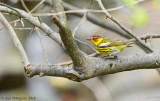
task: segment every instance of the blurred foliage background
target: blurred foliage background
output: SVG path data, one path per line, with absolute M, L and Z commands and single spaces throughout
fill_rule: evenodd
M 154 70 L 139 70 L 123 72 L 115 74 L 108 75 L 84 81 L 80 83 L 74 82 L 67 79 L 62 78 L 58 77 L 41 77 L 37 76 L 32 78 L 26 78 L 23 67 L 20 58 L 19 54 L 13 44 L 12 41 L 8 35 L 7 31 L 4 28 L 0 30 L 0 101 L 66 101 L 160 101 L 160 75 Z M 126 26 L 133 31 L 139 36 L 147 34 L 160 34 L 160 0 L 144 0 L 143 2 L 133 5 L 133 3 L 138 0 L 103 0 L 103 3 L 107 9 L 117 7 L 122 5 L 126 5 L 124 8 L 110 12 L 114 16 L 122 22 Z M 24 46 L 31 63 L 40 64 L 46 64 L 45 56 L 44 56 L 42 47 L 40 43 L 40 40 L 35 30 L 31 33 L 31 30 L 19 30 L 15 29 L 18 36 Z M 99 35 L 116 39 L 126 41 L 127 39 L 114 32 L 105 29 L 92 23 L 89 21 L 85 21 L 79 28 L 77 32 L 75 37 L 92 46 L 94 45 L 90 42 L 85 40 L 93 35 Z M 47 36 L 41 31 L 41 35 L 48 58 L 50 64 L 54 64 L 69 61 L 70 58 L 65 50 L 63 49 L 55 42 Z M 145 52 L 137 46 L 135 45 L 132 47 L 127 49 L 118 55 L 120 56 L 125 55 L 134 55 L 145 54 Z M 62 0 L 81 9 L 88 8 L 90 0 Z M 76 16 L 71 14 L 67 14 L 69 24 L 72 31 L 78 24 L 82 18 Z M 20 1 L 21 0 L 0 0 L 4 3 L 17 8 L 24 9 Z M 41 18 L 43 22 L 52 27 L 54 31 L 58 31 L 58 29 L 51 21 L 51 16 L 42 16 Z M 47 13 L 53 9 L 44 3 L 33 13 Z M 160 49 L 160 39 L 149 39 L 147 43 L 148 44 L 155 49 Z M 24 0 L 26 5 L 30 10 L 40 2 L 36 0 Z M 107 19 L 104 14 L 98 13 L 93 13 L 98 19 L 102 19 L 105 21 L 115 25 L 114 23 Z M 93 52 L 87 48 L 83 45 L 78 43 L 79 47 L 89 54 Z M 10 22 L 18 18 L 18 17 L 11 15 L 4 15 Z M 97 2 L 94 1 L 90 9 L 99 9 Z M 14 28 L 22 28 L 21 23 L 17 22 L 16 25 L 12 24 Z M 24 20 L 25 27 L 34 27 Z M 0 23 L 0 27 L 2 26 Z

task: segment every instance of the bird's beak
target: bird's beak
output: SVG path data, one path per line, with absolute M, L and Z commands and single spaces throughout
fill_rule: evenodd
M 90 41 L 92 39 L 85 39 Z

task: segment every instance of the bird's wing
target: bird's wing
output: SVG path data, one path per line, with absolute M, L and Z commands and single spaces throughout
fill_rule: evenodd
M 99 46 L 101 48 L 106 47 L 117 46 L 125 44 L 124 43 L 124 42 L 117 40 L 112 39 L 105 41 L 104 39 L 104 43 L 103 41 Z
M 101 47 L 106 47 L 112 43 L 110 42 L 104 42 L 106 43 L 102 43 L 98 46 Z
M 115 40 L 110 44 L 109 43 L 108 47 L 113 46 L 117 46 L 125 44 L 124 43 L 124 42 L 116 40 Z
M 98 47 L 106 47 L 111 44 L 111 43 L 115 40 L 106 38 L 104 39 L 99 43 L 101 44 L 98 44 Z

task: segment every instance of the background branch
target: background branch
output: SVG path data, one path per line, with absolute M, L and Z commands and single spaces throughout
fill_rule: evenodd
M 144 35 L 138 38 L 142 39 L 140 40 L 145 40 L 146 43 L 147 39 L 158 38 L 160 38 L 160 34 L 147 34 L 145 35 Z M 129 42 L 137 41 L 134 39 L 130 39 L 130 40 L 127 41 Z
M 86 16 L 88 20 L 97 25 L 109 30 L 114 32 L 118 33 L 124 37 L 129 38 L 131 38 L 127 33 L 123 31 L 119 28 L 107 22 L 105 22 L 103 21 L 105 20 L 97 19 L 97 17 L 91 14 L 87 14 L 87 16 Z M 66 10 L 75 10 L 80 9 L 68 3 L 64 2 L 63 1 L 63 5 Z M 83 17 L 84 14 L 82 13 L 73 13 L 73 15 L 81 17 Z M 46 0 L 45 4 L 46 2 L 46 4 L 51 5 L 52 4 L 50 0 Z
M 1 6 L 0 5 L 0 10 L 1 12 L 5 12 L 19 16 L 25 18 L 26 20 L 40 29 L 45 32 L 45 34 L 54 40 L 61 46 L 63 47 L 63 44 L 62 44 L 60 36 L 56 33 L 47 25 L 43 22 L 40 22 L 37 17 L 34 17 L 22 10 L 13 8 L 14 10 L 11 9 L 7 7 Z
M 42 48 L 45 58 L 47 64 L 49 65 L 49 62 L 46 50 L 45 49 L 44 45 L 41 34 L 38 28 L 35 28 L 35 29 L 40 40 L 40 41 Z
M 20 0 L 22 5 L 27 12 L 30 12 L 25 3 L 24 0 Z
M 73 30 L 72 35 L 75 40 L 80 43 L 84 45 L 88 46 L 88 48 L 89 48 L 95 52 L 96 53 L 98 53 L 93 47 L 86 43 L 76 38 L 75 37 L 76 34 L 80 26 L 88 19 L 86 17 L 88 13 L 89 12 L 85 12 L 85 13 L 82 18 L 80 22 L 78 24 Z M 89 8 L 90 10 L 93 0 L 90 0 Z
M 39 21 L 37 17 L 34 17 L 27 13 L 22 10 L 18 9 L 16 9 L 12 7 L 11 11 L 10 8 L 4 7 L 5 6 L 0 6 L 0 11 L 12 14 L 19 16 L 20 16 L 25 19 L 29 21 L 30 23 L 39 28 L 43 31 L 46 33 L 44 34 L 46 34 L 51 38 L 57 42 L 58 44 L 64 48 L 63 43 L 62 44 L 61 39 L 59 35 L 55 32 L 47 25 L 44 23 Z M 98 17 L 95 17 L 96 19 L 93 20 L 96 21 L 97 18 Z M 100 22 L 105 23 L 103 20 Z M 90 45 L 89 48 L 91 48 Z M 89 15 L 88 13 L 87 16 Z M 18 21 L 20 20 L 15 20 Z M 113 28 L 115 27 L 110 27 Z M 86 45 L 85 43 L 84 45 Z M 93 56 L 95 56 L 94 54 Z M 13 9 L 15 10 L 12 10 Z M 18 11 L 15 11 L 16 10 Z M 19 13 L 16 13 L 17 12 Z M 83 16 L 83 13 L 82 14 Z M 18 15 L 19 14 L 21 15 Z
M 45 0 L 41 0 L 30 12 L 34 12 L 37 8 L 45 2 Z
M 47 33 L 47 37 L 48 36 L 54 40 L 61 46 L 64 48 L 65 48 L 58 33 L 54 32 L 49 26 L 44 23 L 39 21 L 37 17 L 34 17 L 27 13 L 22 10 L 18 9 L 17 10 L 16 8 L 17 12 L 19 12 L 20 16 L 27 20 L 28 21 L 32 24 L 40 29 L 45 32 L 46 35 Z M 17 15 L 19 14 L 15 12 L 6 7 L 0 6 L 0 11 L 6 12 L 12 14 Z M 87 46 L 91 49 L 94 49 L 88 45 L 81 42 L 83 44 Z M 18 18 L 17 20 L 10 22 L 13 23 L 19 21 L 20 21 Z
M 0 11 L 0 21 L 4 26 L 8 32 L 11 38 L 12 39 L 15 46 L 18 50 L 20 54 L 22 61 L 22 62 L 25 67 L 29 65 L 30 63 L 28 59 L 27 55 L 23 47 L 16 34 L 13 28 L 12 27 L 2 14 Z
M 97 19 L 97 17 L 91 14 L 87 14 L 87 16 L 86 16 L 88 20 L 95 24 L 100 26 L 111 31 L 118 33 L 122 36 L 128 38 L 132 38 L 126 34 L 128 33 L 126 33 L 119 28 L 109 23 L 104 21 L 105 20 Z M 66 10 L 73 10 L 80 9 L 76 7 L 65 2 L 63 2 L 63 5 Z M 84 16 L 83 15 L 83 13 L 74 13 L 72 14 L 80 17 Z
M 65 11 L 56 13 L 37 13 L 32 15 L 43 16 L 54 16 L 52 15 L 56 16 L 54 15 L 60 15 L 64 13 L 87 13 L 85 12 L 94 13 L 104 13 L 104 11 L 102 10 L 86 9 L 79 9 L 76 7 L 70 4 L 68 5 L 70 5 L 78 9 L 72 10 L 73 9 Z M 112 8 L 107 9 L 105 9 L 109 12 L 115 11 L 121 9 L 125 7 L 125 5 L 121 5 L 123 6 L 120 6 Z M 145 0 L 140 0 L 138 1 L 133 2 L 133 5 L 141 2 Z M 51 2 L 52 1 L 48 1 L 46 0 L 46 2 L 45 3 L 49 5 Z M 69 3 L 64 2 L 62 3 L 67 4 Z

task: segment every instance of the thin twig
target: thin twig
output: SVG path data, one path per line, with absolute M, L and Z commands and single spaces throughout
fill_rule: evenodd
M 47 64 L 49 65 L 49 63 L 46 51 L 44 47 L 43 41 L 40 33 L 38 28 L 36 28 L 36 31 L 40 40 L 40 41 L 43 51 L 45 58 Z M 28 13 L 34 12 L 45 0 L 42 1 L 30 11 L 29 10 L 25 4 L 23 0 L 21 0 L 21 2 L 23 6 L 26 10 Z M 32 33 L 35 27 L 35 25 L 31 30 L 30 35 Z M 37 18 L 41 19 L 39 17 Z M 40 21 L 41 21 L 42 20 L 40 20 Z
M 16 19 L 16 20 L 9 22 L 10 24 L 15 23 L 19 21 L 20 21 L 20 19 Z M 1 27 L 0 28 L 1 29 L 3 29 L 5 27 L 3 26 Z
M 15 15 L 22 16 L 20 17 L 24 18 L 29 22 L 39 28 L 44 31 L 46 35 L 47 35 L 54 40 L 61 46 L 64 48 L 63 43 L 62 43 L 59 35 L 55 32 L 47 25 L 43 22 L 41 24 L 37 18 L 32 16 L 24 11 L 19 9 L 13 8 L 11 8 L 15 10 L 10 10 L 10 8 L 2 6 L 0 6 L 0 11 L 9 13 Z
M 35 28 L 35 25 L 34 25 L 31 30 L 30 32 L 30 36 L 32 34 Z
M 154 50 L 143 42 L 143 41 L 139 39 L 137 35 L 133 32 L 120 23 L 116 18 L 108 13 L 105 9 L 101 1 L 102 0 L 96 0 L 101 8 L 104 12 L 107 17 L 117 24 L 120 28 L 126 32 L 134 38 L 144 47 L 151 52 L 155 51 Z
M 75 40 L 81 43 L 82 43 L 82 44 L 87 46 L 95 52 L 98 53 L 93 47 L 86 43 L 76 38 L 74 38 Z
M 147 34 L 145 35 L 144 35 L 138 38 L 142 39 L 140 40 L 145 40 L 146 42 L 147 39 L 156 38 L 160 38 L 160 34 Z M 128 40 L 128 42 L 132 42 L 137 41 L 135 39 L 132 39 Z
M 121 35 L 122 36 L 126 37 L 127 38 L 132 38 L 130 36 L 123 31 L 118 27 L 114 25 L 109 23 L 110 22 L 105 22 L 105 21 L 101 19 L 97 19 L 97 16 L 96 16 L 92 14 L 88 14 L 87 16 L 87 20 L 88 20 L 94 24 L 95 24 L 101 27 L 106 29 L 117 33 Z M 66 10 L 73 10 L 80 9 L 74 6 L 64 2 L 63 5 L 64 6 Z M 82 13 L 73 13 L 73 15 L 81 17 L 85 14 Z
M 86 21 L 86 18 L 87 12 L 86 12 L 79 23 L 78 24 L 74 29 L 72 34 L 73 36 L 74 38 L 75 36 L 75 35 L 80 26 Z
M 30 63 L 28 59 L 27 55 L 23 47 L 16 34 L 13 28 L 12 27 L 2 14 L 1 12 L 0 15 L 0 21 L 7 30 L 8 31 L 10 36 L 13 41 L 21 56 L 23 65 L 26 66 L 28 66 Z
M 45 58 L 47 64 L 49 65 L 49 63 L 46 51 L 44 47 L 43 41 L 40 33 L 38 28 L 36 28 L 36 31 L 40 40 L 40 41 L 43 51 Z M 23 0 L 21 0 L 21 2 L 23 6 L 26 10 L 29 14 L 30 13 L 36 10 L 45 0 L 42 1 L 30 11 L 29 10 L 26 6 Z M 35 25 L 32 29 L 31 27 L 31 31 L 30 33 L 31 35 L 33 31 L 35 27 Z M 41 19 L 39 17 L 37 18 Z M 41 21 L 42 20 L 40 20 L 40 21 Z M 21 29 L 22 31 L 22 28 Z M 23 27 L 23 29 L 24 29 L 24 28 Z M 27 28 L 27 30 L 28 30 L 28 29 Z
M 30 12 L 24 1 L 25 0 L 20 0 L 22 5 L 27 12 Z
M 87 17 L 88 20 L 93 23 L 101 27 L 109 30 L 119 34 L 124 37 L 127 38 L 131 38 L 131 36 L 130 36 L 118 27 L 116 27 L 116 26 L 111 24 L 107 22 L 103 22 L 105 21 L 101 19 L 97 19 L 97 17 L 96 16 L 92 14 L 88 14 Z M 63 5 L 66 10 L 76 10 L 80 8 L 77 8 L 77 7 L 65 2 L 63 2 Z M 73 15 L 81 17 L 85 14 L 78 12 L 80 13 L 73 13 Z M 45 3 L 50 6 L 52 4 L 51 1 L 52 0 L 46 0 L 46 2 Z
M 18 11 L 12 7 L 3 3 L 0 3 L 0 5 L 8 8 L 18 13 L 18 15 L 17 15 L 19 18 L 21 23 L 24 23 L 23 22 L 21 16 L 20 18 L 20 13 Z M 22 25 L 23 25 L 24 24 L 22 24 Z
M 84 13 L 88 12 L 93 13 L 104 13 L 104 11 L 103 10 L 99 10 L 87 9 L 81 9 L 77 10 L 69 10 L 61 12 L 55 13 L 32 13 L 32 15 L 45 16 L 54 16 L 64 14 L 77 13 Z M 108 10 L 107 9 L 107 11 L 108 11 Z
M 13 28 L 16 30 L 32 30 L 34 28 L 27 27 L 23 28 L 25 27 L 21 27 L 17 28 Z
M 73 33 L 72 34 L 74 38 L 75 36 L 75 35 L 80 26 L 87 20 L 86 15 L 87 17 L 88 12 L 85 12 L 85 13 L 82 18 L 79 24 L 74 28 Z M 89 8 L 90 10 L 93 0 L 90 0 Z
M 38 28 L 36 28 L 36 31 L 40 40 L 40 41 L 43 51 L 45 58 L 47 64 L 49 65 L 49 62 L 46 50 L 45 49 L 42 38 L 40 32 Z
M 97 52 L 93 47 L 86 43 L 76 38 L 75 37 L 75 33 L 76 35 L 77 31 L 82 24 L 87 20 L 86 15 L 87 17 L 88 12 L 86 12 L 79 23 L 78 24 L 74 29 L 72 35 L 73 36 L 75 40 L 87 46 L 95 52 L 97 53 Z M 93 0 L 90 0 L 89 8 L 90 10 Z
M 37 33 L 39 37 L 40 41 L 43 51 L 47 64 L 49 64 L 49 63 L 46 51 L 44 47 L 43 41 L 42 40 L 41 35 L 38 29 L 36 28 Z M 29 14 L 30 13 L 37 9 L 45 0 L 42 1 L 35 7 L 30 11 L 29 10 L 26 6 L 23 0 L 21 0 L 21 2 L 23 6 L 26 10 Z M 31 30 L 30 34 L 31 32 L 32 34 L 32 32 L 35 27 L 35 25 Z M 39 17 L 38 16 L 38 18 L 39 18 Z M 24 28 L 23 27 L 23 29 L 24 29 Z M 22 30 L 22 29 L 21 28 L 21 30 Z
M 39 6 L 45 2 L 45 0 L 43 0 L 38 4 L 31 10 L 30 11 L 31 13 L 35 11 Z
M 42 0 L 24 0 L 27 2 L 35 2 L 40 1 Z
M 78 10 L 69 10 L 61 12 L 55 13 L 33 13 L 33 15 L 44 16 L 53 16 L 62 14 L 67 13 L 80 13 L 84 12 L 85 14 L 85 12 L 96 13 L 104 13 L 104 11 L 103 10 L 99 10 L 87 9 L 82 9 L 84 10 L 78 9 L 80 10 L 76 9 Z M 125 5 L 121 5 L 123 6 L 113 7 L 115 8 L 105 9 L 109 12 L 121 9 L 125 7 Z M 141 2 L 145 0 L 140 0 L 135 2 L 134 1 L 133 5 Z

